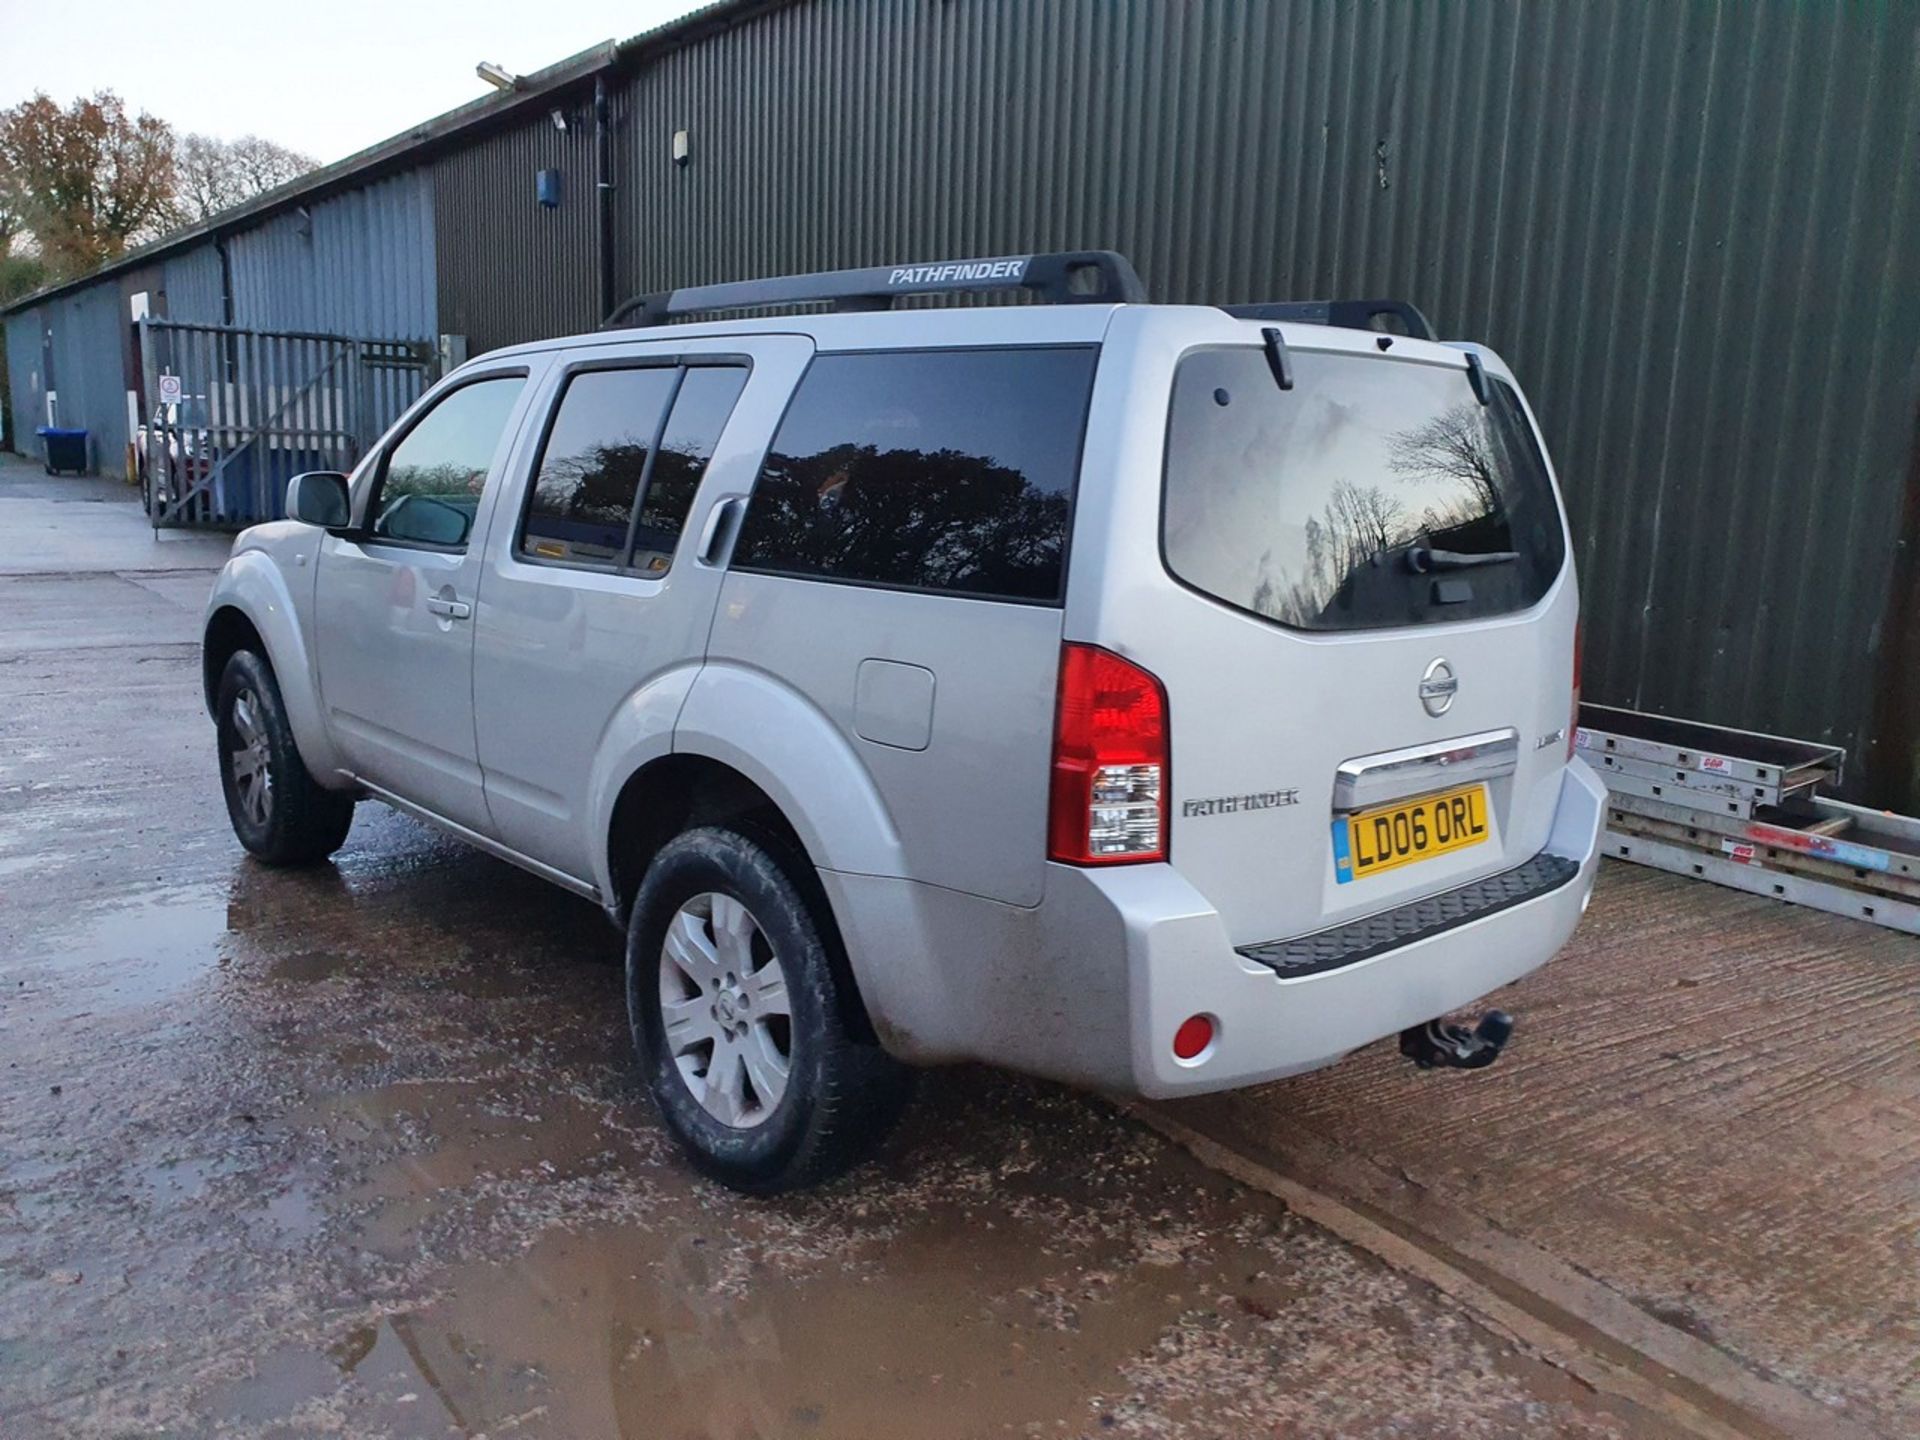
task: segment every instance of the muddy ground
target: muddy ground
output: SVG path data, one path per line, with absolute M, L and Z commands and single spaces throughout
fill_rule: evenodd
M 692 1177 L 664 1140 L 623 1048 L 618 938 L 595 908 L 370 804 L 333 866 L 272 873 L 245 859 L 226 827 L 196 675 L 199 610 L 224 546 L 182 536 L 156 545 L 117 489 L 0 472 L 0 1436 L 234 1435 L 746 1437 L 1655 1435 L 1673 1433 L 1671 1416 L 1634 1403 L 1384 1250 L 1371 1253 L 1090 1097 L 974 1069 L 936 1073 L 878 1163 L 818 1194 L 747 1201 Z M 1334 1137 L 1351 1161 L 1393 1169 L 1638 1300 L 1653 1323 L 1697 1330 L 1735 1365 L 1889 1435 L 1920 1414 L 1914 1399 L 1920 1063 L 1885 1052 L 1893 1014 L 1914 1018 L 1917 956 L 1820 920 L 1810 962 L 1785 931 L 1783 964 L 1838 966 L 1853 1020 L 1878 1026 L 1874 1066 L 1834 1061 L 1785 1098 L 1748 1091 L 1783 1078 L 1737 1060 L 1742 1038 L 1783 1041 L 1769 986 L 1705 956 L 1726 925 L 1781 910 L 1752 900 L 1673 933 L 1698 888 L 1611 872 L 1582 945 L 1519 988 L 1524 1044 L 1489 1077 L 1418 1076 L 1383 1052 L 1186 1117 L 1205 1129 L 1292 1154 Z M 1638 1015 L 1630 949 L 1658 944 L 1732 1038 L 1664 1072 L 1619 1074 L 1611 1037 L 1677 1021 Z M 1820 1211 L 1837 1184 L 1826 1150 L 1852 1144 L 1863 1157 L 1867 1208 L 1838 1220 Z M 1802 1162 L 1814 1133 L 1825 1180 L 1773 1191 L 1756 1154 Z M 1584 1067 L 1588 1100 L 1557 1093 L 1555 1064 Z M 1840 1271 L 1815 1241 L 1825 1233 L 1856 1256 Z M 1773 1271 L 1740 1258 L 1782 1236 Z M 1738 1102 L 1711 1110 L 1714 1072 Z

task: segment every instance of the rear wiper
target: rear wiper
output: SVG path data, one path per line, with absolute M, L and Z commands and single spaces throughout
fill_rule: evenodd
M 1265 353 L 1277 387 L 1284 392 L 1295 388 L 1289 352 L 1280 330 L 1274 327 L 1267 327 L 1262 330 Z
M 1511 562 L 1520 559 L 1519 553 L 1514 551 L 1501 551 L 1478 553 L 1464 553 L 1424 546 L 1415 546 L 1407 551 L 1407 565 L 1415 573 L 1428 573 L 1433 571 L 1465 569 Z

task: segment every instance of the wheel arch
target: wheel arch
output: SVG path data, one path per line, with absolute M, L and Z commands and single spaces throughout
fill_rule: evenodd
M 216 715 L 219 686 L 227 664 L 234 654 L 242 650 L 255 650 L 272 663 L 268 646 L 251 619 L 239 606 L 230 603 L 219 605 L 208 616 L 203 637 L 202 660 L 203 698 L 210 717 Z
M 304 763 L 319 783 L 337 785 L 338 757 L 325 726 L 310 649 L 298 623 L 296 606 L 278 566 L 262 551 L 242 551 L 229 560 L 216 581 L 203 628 L 202 676 L 204 696 L 210 716 L 214 711 L 221 674 L 235 650 L 243 648 L 257 649 L 271 667 Z
M 844 1006 L 842 1021 L 854 1037 L 874 1044 L 874 1028 L 847 952 L 840 920 L 818 873 L 818 861 L 780 804 L 754 779 L 726 762 L 700 753 L 673 752 L 648 761 L 626 778 L 613 803 L 607 829 L 605 854 L 607 910 L 624 929 L 641 883 L 656 854 L 677 835 L 700 826 L 719 825 L 742 830 L 781 854 L 794 881 L 823 923 L 823 937 Z

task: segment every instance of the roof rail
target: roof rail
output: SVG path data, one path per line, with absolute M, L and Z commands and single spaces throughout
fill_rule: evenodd
M 885 310 L 902 295 L 991 292 L 1025 288 L 1044 303 L 1143 303 L 1147 296 L 1139 278 L 1126 258 L 1112 251 L 1091 250 L 967 259 L 843 270 L 689 287 L 636 297 L 617 308 L 603 323 L 602 329 L 649 326 L 677 317 L 705 312 L 825 302 L 837 310 Z
M 1405 335 L 1425 340 L 1434 340 L 1438 338 L 1430 323 L 1417 306 L 1403 300 L 1377 299 L 1255 303 L 1220 306 L 1222 310 L 1236 318 L 1266 321 L 1308 323 Z M 1398 329 L 1378 323 L 1382 319 L 1398 322 Z

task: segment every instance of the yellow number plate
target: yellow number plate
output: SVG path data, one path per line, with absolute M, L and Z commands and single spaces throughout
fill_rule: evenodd
M 1341 884 L 1481 843 L 1489 837 L 1486 786 L 1477 784 L 1400 804 L 1337 818 L 1332 826 L 1336 879 Z

